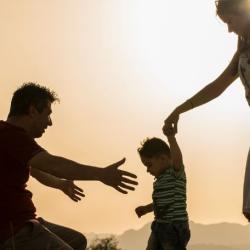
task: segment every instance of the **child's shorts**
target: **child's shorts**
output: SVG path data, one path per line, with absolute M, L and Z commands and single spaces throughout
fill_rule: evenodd
M 186 250 L 186 247 L 190 239 L 190 234 L 189 223 L 187 222 L 162 223 L 161 223 L 154 221 L 151 226 L 152 231 L 150 237 L 148 241 L 148 245 L 146 250 Z

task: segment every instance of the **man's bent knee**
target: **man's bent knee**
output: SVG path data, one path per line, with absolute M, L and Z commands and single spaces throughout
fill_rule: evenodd
M 78 241 L 77 248 L 74 250 L 85 250 L 87 246 L 87 240 L 85 236 L 83 234 L 79 233 L 79 237 L 77 243 Z

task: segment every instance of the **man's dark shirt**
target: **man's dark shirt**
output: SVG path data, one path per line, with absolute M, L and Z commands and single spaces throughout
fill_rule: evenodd
M 28 164 L 29 160 L 38 153 L 44 150 L 27 134 L 25 130 L 19 127 L 15 126 L 3 121 L 0 121 L 0 171 L 1 175 L 0 186 L 0 241 L 2 242 L 9 238 L 14 233 L 18 231 L 27 221 L 36 217 L 36 210 L 32 200 L 32 193 L 26 189 L 26 184 L 29 178 L 30 172 L 30 167 Z

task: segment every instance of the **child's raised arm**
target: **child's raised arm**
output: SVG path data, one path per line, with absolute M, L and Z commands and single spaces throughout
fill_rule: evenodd
M 167 127 L 169 128 L 164 128 L 163 132 L 164 132 L 165 136 L 166 135 L 170 146 L 171 156 L 175 170 L 179 171 L 184 166 L 183 161 L 182 153 L 178 144 L 175 137 L 176 132 L 174 128 L 172 127 Z

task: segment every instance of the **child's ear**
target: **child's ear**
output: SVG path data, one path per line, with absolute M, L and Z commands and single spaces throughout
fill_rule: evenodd
M 169 157 L 165 154 L 160 154 L 158 157 L 159 159 L 164 161 L 169 160 Z
M 172 158 L 170 156 L 166 155 L 164 155 L 164 161 L 168 162 L 170 165 L 172 162 Z
M 169 158 L 169 161 L 172 166 L 173 164 L 173 159 L 171 158 Z

